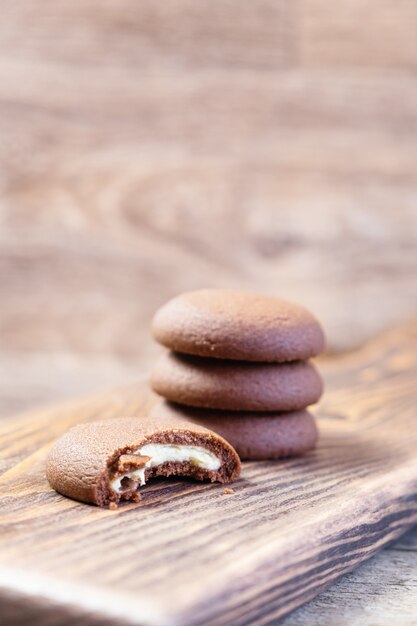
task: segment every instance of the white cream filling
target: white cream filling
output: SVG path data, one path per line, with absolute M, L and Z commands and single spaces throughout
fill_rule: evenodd
M 145 484 L 145 471 L 150 468 L 168 462 L 190 462 L 198 467 L 205 469 L 214 471 L 220 468 L 221 462 L 219 458 L 211 452 L 204 448 L 199 446 L 192 446 L 172 444 L 153 444 L 152 443 L 144 446 L 140 449 L 133 452 L 133 454 L 151 457 L 144 467 L 129 472 L 114 479 L 110 484 L 111 489 L 118 493 L 124 492 L 121 485 L 123 478 L 130 478 L 138 481 L 141 486 Z

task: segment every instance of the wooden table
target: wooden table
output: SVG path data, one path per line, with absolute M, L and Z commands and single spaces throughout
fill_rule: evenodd
M 409 2 L 346 1 L 332 5 L 322 0 L 257 0 L 245 9 L 239 1 L 144 0 L 15 2 L 5 0 L 0 28 L 0 136 L 0 414 L 6 415 L 132 381 L 143 382 L 158 351 L 148 335 L 149 320 L 156 307 L 175 293 L 203 285 L 238 286 L 287 296 L 310 306 L 324 322 L 332 355 L 359 347 L 381 331 L 402 323 L 416 314 L 417 178 L 417 51 L 414 40 L 417 7 Z M 414 532 L 285 620 L 287 624 L 335 622 L 386 626 L 402 616 L 406 625 L 417 610 L 414 598 L 417 574 L 414 564 L 417 536 Z
M 301 459 L 244 463 L 241 477 L 226 491 L 221 485 L 157 480 L 142 490 L 142 502 L 127 504 L 113 511 L 78 503 L 53 492 L 45 477 L 45 460 L 53 440 L 75 423 L 127 415 L 142 418 L 154 400 L 148 390 L 135 385 L 65 406 L 5 419 L 0 426 L 0 447 L 3 468 L 0 483 L 0 612 L 6 625 L 54 623 L 65 626 L 79 620 L 91 626 L 106 623 L 145 626 L 185 625 L 192 626 L 263 626 L 271 624 L 314 597 L 417 522 L 417 423 L 415 382 L 417 373 L 417 323 L 387 334 L 356 353 L 321 363 L 328 391 L 317 410 L 321 436 L 317 450 Z M 409 618 L 402 609 L 401 620 Z

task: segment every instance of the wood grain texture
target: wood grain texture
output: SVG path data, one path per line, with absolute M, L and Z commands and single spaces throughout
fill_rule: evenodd
M 103 614 L 107 620 L 139 624 L 268 624 L 317 595 L 338 577 L 358 565 L 417 521 L 417 433 L 415 380 L 417 372 L 417 324 L 413 324 L 376 340 L 361 351 L 322 363 L 328 389 L 318 412 L 322 435 L 318 451 L 304 458 L 278 462 L 246 463 L 241 479 L 234 486 L 234 494 L 223 494 L 221 486 L 192 483 L 155 482 L 143 491 L 143 505 L 129 504 L 114 512 L 79 504 L 51 491 L 44 476 L 44 461 L 52 440 L 71 423 L 113 415 L 140 414 L 153 401 L 151 396 L 133 387 L 46 413 L 30 414 L 3 421 L 0 438 L 4 465 L 1 486 L 0 588 L 3 613 L 11 620 L 31 606 L 31 595 L 36 594 L 36 614 L 56 616 L 53 604 L 59 604 L 60 624 L 70 623 L 79 613 L 87 623 L 97 623 Z
M 346 575 L 308 604 L 295 611 L 280 622 L 280 626 L 319 626 L 336 624 L 340 626 L 362 626 L 367 623 L 376 626 L 386 626 L 391 623 L 400 626 L 410 626 L 415 623 L 416 609 L 415 601 L 417 584 L 415 574 L 415 565 L 417 557 L 417 531 L 413 530 L 378 554 L 378 556 L 362 566 L 357 570 Z
M 361 68 L 378 67 L 386 67 L 416 70 L 417 66 L 417 49 L 414 43 L 417 26 L 417 6 L 412 0 L 399 0 L 394 3 L 387 0 L 356 0 L 334 4 L 321 0 L 301 0 L 298 13 L 301 27 L 301 58 L 307 65 L 353 65 Z

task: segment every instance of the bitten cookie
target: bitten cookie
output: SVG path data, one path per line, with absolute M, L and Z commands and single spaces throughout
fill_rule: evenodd
M 176 416 L 204 426 L 216 432 L 227 440 L 235 449 L 242 460 L 256 460 L 277 459 L 301 455 L 313 449 L 317 443 L 318 433 L 314 417 L 305 410 L 296 411 L 288 413 L 277 413 L 231 412 L 187 407 L 162 400 L 152 408 L 151 414 L 160 418 Z
M 205 428 L 174 417 L 161 420 L 154 416 L 116 419 L 78 425 L 72 428 L 55 443 L 47 459 L 46 474 L 51 486 L 60 493 L 73 499 L 96 504 L 100 506 L 116 506 L 120 500 L 138 501 L 140 497 L 137 488 L 153 477 L 177 475 L 215 482 L 228 483 L 237 478 L 240 472 L 240 460 L 234 449 L 221 437 Z
M 198 357 L 169 352 L 162 356 L 155 366 L 151 379 L 151 385 L 154 391 L 169 400 L 187 405 L 217 409 L 259 411 L 285 411 L 303 408 L 318 401 L 322 392 L 322 381 L 316 369 L 311 363 L 300 361 L 280 364 L 239 362 Z
M 226 359 L 268 362 L 281 362 L 307 359 L 320 353 L 324 347 L 324 336 L 320 325 L 313 315 L 302 306 L 274 297 L 233 290 L 205 289 L 185 293 L 169 301 L 157 311 L 153 319 L 151 328 L 154 338 L 160 343 L 172 350 L 188 354 Z

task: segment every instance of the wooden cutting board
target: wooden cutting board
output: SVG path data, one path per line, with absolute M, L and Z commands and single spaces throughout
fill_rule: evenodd
M 70 624 L 211 625 L 267 625 L 316 595 L 335 579 L 362 562 L 417 521 L 417 330 L 415 324 L 387 333 L 358 352 L 321 362 L 328 389 L 317 411 L 322 436 L 317 451 L 307 457 L 279 462 L 246 463 L 232 494 L 225 494 L 223 486 L 172 481 L 156 482 L 144 489 L 142 503 L 125 505 L 113 512 L 71 501 L 53 492 L 44 478 L 44 462 L 51 442 L 71 425 L 82 421 L 143 413 L 155 399 L 145 390 L 131 387 L 68 405 L 4 420 L 0 428 L 1 463 L 0 494 L 0 615 L 4 624 L 26 623 L 58 626 Z

